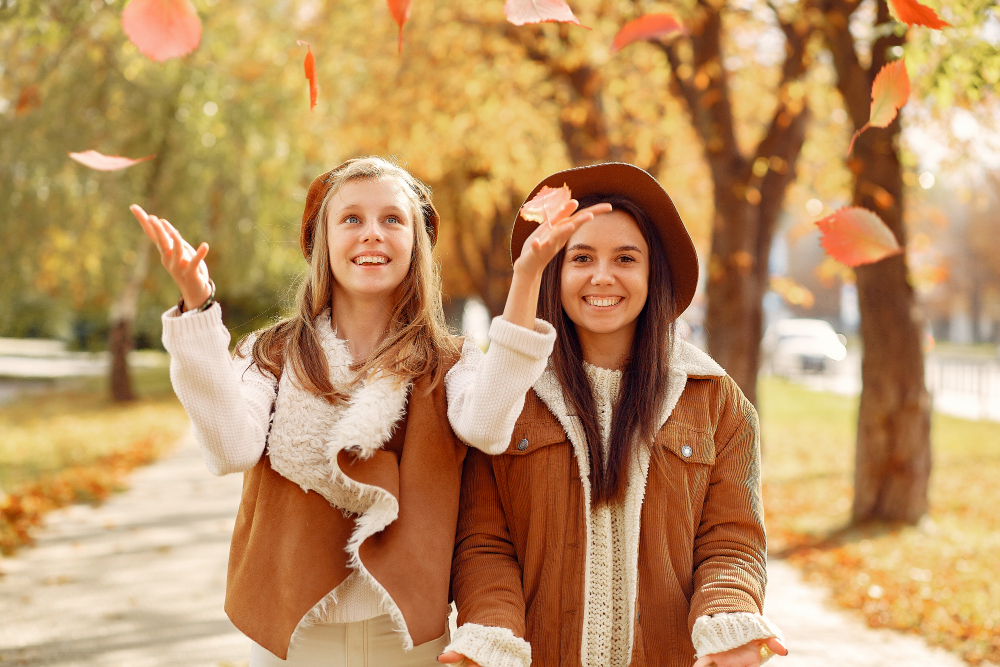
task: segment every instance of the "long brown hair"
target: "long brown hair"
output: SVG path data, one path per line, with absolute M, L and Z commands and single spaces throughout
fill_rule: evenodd
M 624 370 L 619 397 L 613 411 L 606 466 L 601 453 L 601 440 L 592 388 L 583 365 L 583 354 L 576 328 L 563 309 L 561 298 L 561 273 L 565 249 L 547 266 L 543 274 L 537 315 L 555 326 L 557 334 L 552 362 L 569 404 L 581 421 L 589 449 L 591 494 L 592 505 L 622 501 L 627 490 L 629 461 L 642 445 L 650 448 L 653 459 L 663 455 L 652 446 L 659 425 L 660 407 L 667 389 L 669 364 L 673 347 L 676 309 L 668 262 L 659 234 L 650 219 L 640 207 L 624 196 L 595 194 L 580 198 L 580 209 L 605 201 L 634 218 L 649 248 L 650 256 L 649 288 L 646 302 L 638 317 L 629 357 Z
M 427 214 L 430 204 L 430 190 L 403 168 L 380 157 L 365 157 L 349 160 L 331 175 L 333 180 L 320 208 L 312 239 L 308 273 L 299 286 L 294 315 L 256 333 L 252 354 L 255 365 L 280 379 L 286 363 L 294 371 L 293 380 L 304 389 L 334 403 L 348 399 L 348 387 L 335 387 L 329 378 L 329 363 L 315 328 L 315 319 L 332 306 L 334 281 L 327 242 L 327 218 L 330 200 L 348 181 L 362 179 L 395 179 L 402 185 L 411 206 L 415 239 L 409 271 L 395 291 L 389 326 L 382 339 L 368 358 L 354 366 L 357 380 L 376 369 L 405 381 L 431 376 L 430 390 L 440 382 L 444 373 L 442 354 L 456 352 L 454 340 L 448 333 L 443 313 L 438 268 L 432 256 L 432 243 L 427 227 Z M 237 347 L 238 354 L 243 354 L 242 342 Z

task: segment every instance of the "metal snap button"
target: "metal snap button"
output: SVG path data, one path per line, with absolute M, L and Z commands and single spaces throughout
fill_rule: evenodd
M 693 452 L 692 447 L 688 445 L 684 445 L 681 449 L 682 455 L 687 458 L 692 456 Z
M 529 443 L 528 439 L 521 439 L 517 444 L 517 449 L 521 451 L 525 450 L 529 447 Z

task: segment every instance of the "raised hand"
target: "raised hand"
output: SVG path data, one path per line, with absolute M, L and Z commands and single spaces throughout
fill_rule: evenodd
M 514 264 L 514 274 L 504 311 L 503 318 L 515 324 L 528 328 L 533 328 L 542 274 L 546 266 L 560 251 L 578 228 L 598 215 L 610 212 L 613 208 L 610 204 L 602 203 L 577 211 L 578 202 L 570 199 L 561 209 L 551 216 L 549 220 L 540 224 L 525 241 L 521 254 Z
M 477 663 L 454 651 L 449 651 L 442 654 L 437 658 L 438 662 L 445 664 L 458 665 L 461 667 L 479 667 L 481 666 Z
M 761 659 L 761 649 L 765 644 L 770 651 L 778 655 L 787 655 L 788 651 L 777 638 L 772 637 L 764 641 L 754 641 L 737 648 L 725 652 L 703 656 L 694 663 L 693 667 L 759 667 Z
M 212 286 L 204 260 L 209 250 L 208 244 L 203 242 L 196 250 L 182 238 L 177 230 L 166 220 L 147 214 L 139 205 L 132 205 L 130 209 L 146 233 L 158 248 L 162 264 L 168 271 L 180 290 L 183 298 L 185 311 L 197 308 L 206 302 L 212 293 Z

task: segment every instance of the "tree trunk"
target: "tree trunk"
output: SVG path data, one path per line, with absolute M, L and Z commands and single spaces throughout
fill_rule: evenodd
M 113 401 L 118 402 L 133 401 L 136 397 L 132 384 L 127 359 L 128 352 L 133 348 L 133 331 L 138 302 L 142 287 L 148 274 L 151 242 L 145 234 L 140 235 L 136 249 L 136 258 L 132 268 L 132 272 L 122 291 L 113 304 L 110 313 L 109 353 L 111 358 L 110 371 L 110 390 Z

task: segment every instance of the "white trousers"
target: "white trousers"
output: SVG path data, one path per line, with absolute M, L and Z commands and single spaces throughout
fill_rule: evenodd
M 282 660 L 254 642 L 251 647 L 249 667 L 440 667 L 436 659 L 443 651 L 449 641 L 448 631 L 438 639 L 421 644 L 410 651 L 404 651 L 400 637 L 395 631 L 388 614 L 371 619 L 352 623 L 309 626 L 298 630 L 290 647 L 287 660 Z

